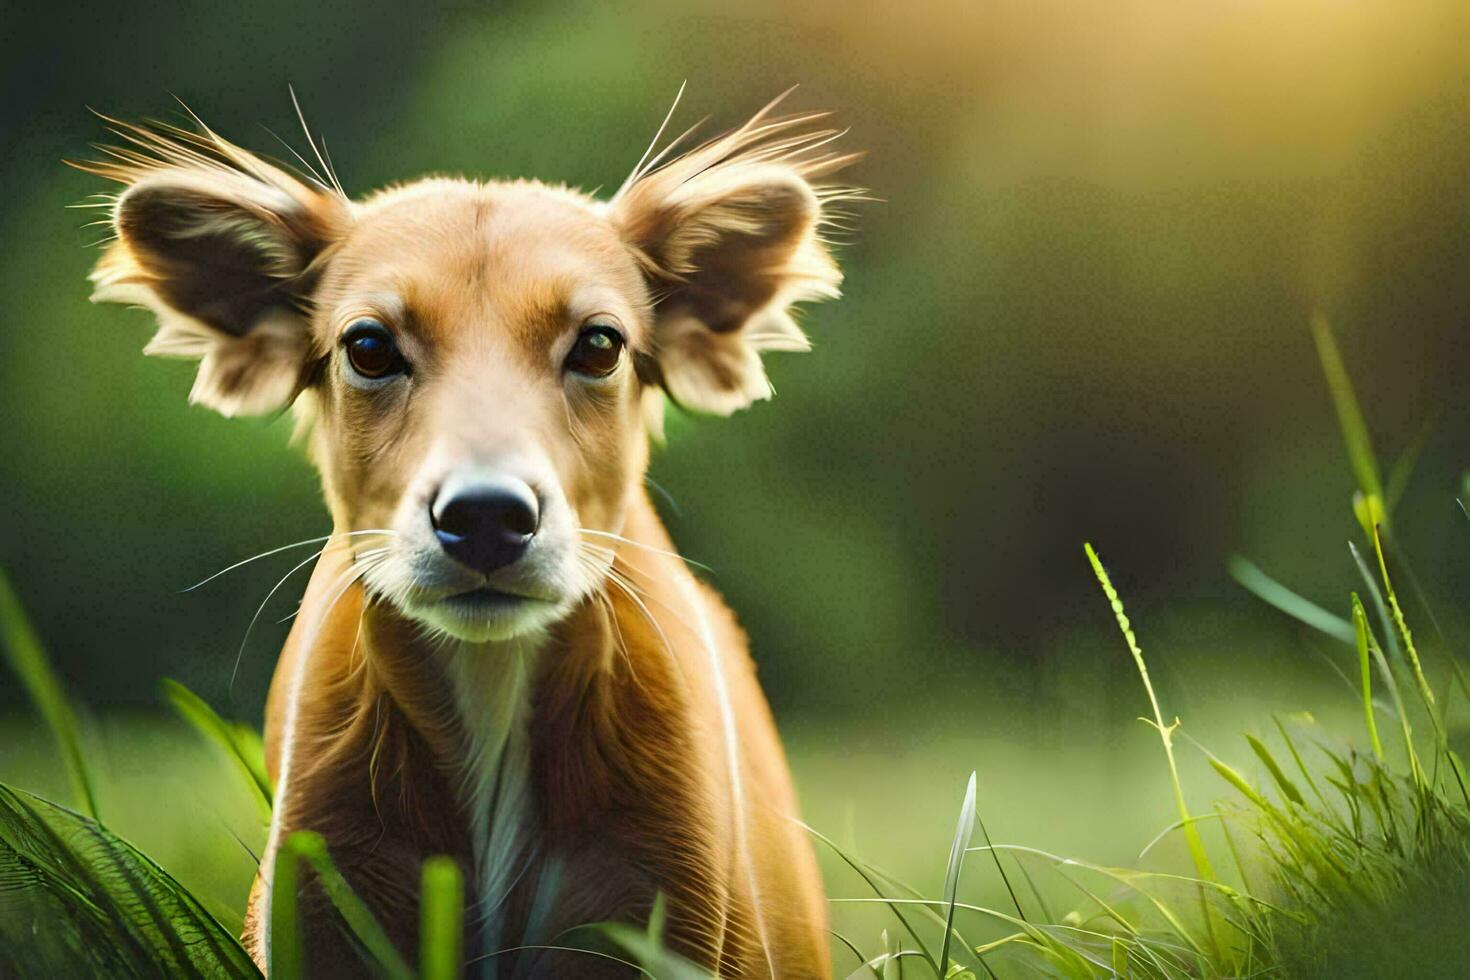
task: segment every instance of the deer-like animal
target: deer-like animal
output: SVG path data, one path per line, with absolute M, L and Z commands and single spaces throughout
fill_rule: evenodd
M 609 200 L 532 181 L 417 180 L 352 201 L 328 168 L 292 170 L 241 149 L 205 128 L 114 124 L 122 143 L 85 168 L 124 185 L 108 205 L 115 235 L 93 273 L 96 300 L 146 306 L 159 322 L 145 353 L 200 360 L 190 400 L 230 416 L 291 411 L 320 476 L 333 523 L 273 678 L 266 714 L 267 763 L 277 785 L 275 810 L 246 922 L 245 944 L 263 968 L 271 961 L 272 870 L 283 838 L 302 828 L 321 834 L 337 867 L 408 957 L 417 942 L 420 866 L 428 855 L 450 854 L 466 872 L 469 970 L 503 976 L 608 976 L 609 959 L 552 949 L 572 926 L 608 920 L 645 921 L 658 894 L 667 900 L 666 944 L 719 976 L 805 978 L 828 973 L 825 900 L 776 730 L 739 627 L 717 595 L 680 560 L 643 487 L 665 401 L 723 416 L 772 394 L 760 353 L 808 347 L 789 310 L 794 302 L 836 296 L 840 276 L 822 232 L 832 202 L 853 192 L 821 182 L 852 158 L 832 151 L 817 114 L 774 116 L 769 106 L 743 127 L 680 155 L 647 156 Z M 328 899 L 309 878 L 299 897 L 309 975 L 359 974 L 363 966 Z

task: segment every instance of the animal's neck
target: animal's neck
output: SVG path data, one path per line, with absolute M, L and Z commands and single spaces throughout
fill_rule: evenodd
M 497 948 L 502 938 L 500 925 L 508 894 L 535 855 L 530 774 L 531 749 L 529 732 L 533 671 L 541 642 L 533 640 L 490 645 L 466 645 L 445 649 L 441 655 L 460 735 L 450 774 L 467 821 L 469 844 L 475 867 L 478 920 L 482 921 L 487 948 Z

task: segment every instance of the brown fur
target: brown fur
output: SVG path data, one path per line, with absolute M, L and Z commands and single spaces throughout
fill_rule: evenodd
M 797 128 L 814 118 L 761 115 L 741 129 L 661 166 L 641 167 L 610 203 L 539 184 L 428 179 L 352 203 L 334 187 L 298 179 L 207 132 L 120 127 L 132 147 L 91 168 L 127 185 L 113 207 L 117 239 L 95 273 L 99 298 L 144 303 L 161 319 L 151 351 L 201 359 L 194 399 L 231 415 L 294 405 L 321 476 L 336 530 L 317 566 L 278 666 L 267 709 L 267 763 L 281 781 L 271 843 L 252 897 L 245 942 L 265 965 L 271 864 L 282 835 L 303 828 L 321 833 L 345 876 L 409 957 L 416 943 L 418 870 L 425 857 L 448 853 L 464 867 L 471 894 L 470 950 L 482 956 L 523 943 L 553 943 L 569 928 L 602 920 L 646 921 L 656 893 L 667 897 L 670 947 L 724 976 L 816 977 L 827 973 L 825 904 L 810 845 L 798 824 L 786 762 L 741 632 L 717 596 L 685 568 L 642 489 L 654 385 L 691 407 L 724 414 L 769 394 L 758 352 L 805 347 L 787 309 L 794 301 L 833 295 L 839 277 L 816 231 L 833 193 L 808 183 L 848 159 L 818 152 L 832 135 Z M 532 597 L 521 620 L 484 638 L 424 613 L 467 586 L 442 557 L 412 550 L 429 494 L 456 465 L 517 466 L 560 509 L 541 558 L 519 562 L 492 586 Z M 374 389 L 346 381 L 336 337 L 362 315 L 389 324 L 413 374 Z M 490 795 L 476 794 L 477 759 L 496 720 L 464 706 L 495 694 L 465 680 L 526 657 L 524 703 L 514 702 Z M 628 362 L 597 385 L 562 378 L 560 363 L 579 325 L 593 315 L 614 320 L 628 336 Z M 309 886 L 302 895 L 312 975 L 357 974 L 358 964 L 325 896 Z M 526 950 L 485 958 L 505 975 L 606 975 L 608 959 Z M 476 894 L 488 847 L 476 817 L 520 828 L 504 903 Z M 525 765 L 527 804 L 518 805 L 516 766 Z

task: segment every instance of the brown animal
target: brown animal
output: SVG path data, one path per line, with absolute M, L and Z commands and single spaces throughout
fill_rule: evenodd
M 191 400 L 231 416 L 294 409 L 334 521 L 270 688 L 265 741 L 278 802 L 248 914 L 245 943 L 263 967 L 271 957 L 272 868 L 283 835 L 302 828 L 321 833 L 339 867 L 407 956 L 415 951 L 420 863 L 434 853 L 454 856 L 469 881 L 468 949 L 475 972 L 542 976 L 607 975 L 607 958 L 524 948 L 560 944 L 567 929 L 592 921 L 645 921 L 658 892 L 667 898 L 669 947 L 724 977 L 820 977 L 828 972 L 825 902 L 811 846 L 799 824 L 784 755 L 739 628 L 719 598 L 680 561 L 644 490 L 644 470 L 666 397 L 686 408 L 725 415 L 771 394 L 759 353 L 807 348 L 788 311 L 793 302 L 835 296 L 840 276 L 818 231 L 843 190 L 814 184 L 850 160 L 825 148 L 835 133 L 808 129 L 819 115 L 773 116 L 769 106 L 743 127 L 674 159 L 643 161 L 610 201 L 530 181 L 418 180 L 353 202 L 331 176 L 293 175 L 208 131 L 116 125 L 125 144 L 85 168 L 126 185 L 110 204 L 116 236 L 95 270 L 96 300 L 145 305 L 160 321 L 147 353 L 201 360 Z M 360 973 L 361 967 L 327 899 L 311 884 L 301 894 L 310 974 Z

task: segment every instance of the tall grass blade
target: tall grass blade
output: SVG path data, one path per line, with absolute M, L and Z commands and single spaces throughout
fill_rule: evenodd
M 1397 566 L 1403 573 L 1409 585 L 1409 592 L 1416 600 L 1430 623 L 1435 635 L 1443 646 L 1454 677 L 1466 697 L 1470 699 L 1470 679 L 1455 652 L 1455 646 L 1444 629 L 1427 593 L 1422 586 L 1401 545 L 1392 537 L 1387 528 L 1382 528 L 1385 552 L 1394 554 Z
M 1387 569 L 1379 528 L 1375 525 L 1372 538 L 1391 616 L 1403 643 L 1419 691 L 1434 729 L 1439 753 L 1448 763 L 1464 802 L 1470 807 L 1470 786 L 1458 758 L 1449 751 L 1448 738 L 1441 712 L 1423 670 L 1420 658 Z
M 1323 806 L 1327 805 L 1326 800 L 1319 786 L 1310 769 L 1306 764 L 1293 738 L 1280 716 L 1273 716 L 1274 723 L 1292 757 L 1294 763 L 1314 795 Z M 1300 724 L 1304 721 L 1316 723 L 1309 713 L 1298 714 L 1294 719 Z
M 1345 643 L 1353 643 L 1353 627 L 1347 621 L 1294 592 L 1274 579 L 1249 560 L 1239 555 L 1230 557 L 1226 568 L 1237 583 L 1270 605 L 1305 624 Z
M 247 727 L 226 722 L 200 697 L 179 682 L 166 678 L 161 683 L 162 695 L 180 717 L 226 756 L 244 779 L 264 818 L 269 820 L 273 802 L 273 788 L 265 767 L 260 737 Z
M 1305 804 L 1305 800 L 1297 787 L 1286 775 L 1263 742 L 1248 733 L 1245 737 L 1250 747 L 1259 760 L 1265 765 L 1271 777 L 1284 797 L 1291 803 L 1301 806 Z
M 858 959 L 859 965 L 858 974 L 861 975 L 863 968 L 867 966 L 868 959 L 855 944 L 843 934 L 835 930 L 829 929 L 830 934 Z M 881 979 L 881 975 L 877 973 L 876 969 L 869 968 L 872 975 Z
M 268 973 L 271 980 L 299 980 L 304 976 L 305 966 L 302 937 L 302 926 L 298 900 L 300 885 L 302 859 L 294 849 L 282 846 L 277 852 L 273 872 L 269 910 L 269 958 Z
M 998 873 L 1016 911 L 1018 917 L 1025 922 L 1026 916 L 1002 863 L 998 852 L 993 849 L 991 840 L 983 820 L 976 810 L 975 821 L 977 826 L 987 847 L 991 847 L 991 853 Z M 1017 867 L 1028 882 L 1039 904 L 1043 909 L 1043 914 L 1046 914 L 1044 904 L 1041 900 L 1040 894 L 1023 865 L 1018 862 Z
M 259 977 L 258 971 L 236 939 L 182 886 L 145 856 L 93 820 L 0 783 L 0 977 L 136 977 L 201 976 L 227 978 Z
M 942 978 L 947 975 L 950 961 L 949 956 L 959 883 L 966 852 L 973 834 L 976 814 L 976 774 L 973 770 L 968 781 L 946 870 L 944 890 L 947 907 L 944 933 L 939 960 Z
M 830 838 L 802 822 L 801 826 L 810 834 L 824 844 L 855 872 L 860 876 L 881 902 L 887 905 L 899 922 L 919 946 L 919 951 L 927 963 L 937 975 L 941 975 L 939 966 L 925 945 L 921 937 L 899 908 L 902 900 L 892 899 L 885 895 L 879 884 L 859 860 L 850 855 Z
M 1243 795 L 1279 832 L 1283 840 L 1291 845 L 1297 856 L 1310 864 L 1319 878 L 1327 880 L 1333 889 L 1342 892 L 1359 891 L 1361 887 L 1353 878 L 1340 857 L 1305 823 L 1296 819 L 1275 805 L 1237 771 L 1214 755 L 1207 753 L 1207 758 L 1212 768 Z
M 1352 595 L 1352 613 L 1356 644 L 1359 660 L 1365 723 L 1374 757 L 1381 762 L 1383 758 L 1382 746 L 1378 732 L 1372 698 L 1371 669 L 1368 630 L 1365 611 L 1358 596 L 1355 591 Z
M 1326 318 L 1319 313 L 1313 317 L 1312 328 L 1322 367 L 1335 407 L 1350 463 L 1361 494 L 1355 502 L 1355 509 L 1366 534 L 1371 537 L 1374 524 L 1387 524 L 1387 515 L 1383 506 L 1384 496 L 1377 461 L 1355 392 Z
M 351 933 L 382 973 L 393 980 L 409 980 L 413 973 L 380 924 L 333 863 L 324 839 L 317 833 L 309 831 L 295 831 L 283 842 L 281 850 L 307 863 L 314 873 L 319 884 Z M 278 901 L 279 881 L 272 891 L 272 904 Z
M 635 964 L 644 974 L 657 980 L 714 980 L 710 974 L 667 948 L 662 940 L 666 915 L 666 900 L 661 892 L 655 899 L 647 928 L 640 930 L 626 923 L 612 922 L 601 924 L 597 929 L 622 952 L 632 957 Z
M 1416 646 L 1389 576 L 1379 531 L 1376 526 L 1372 529 L 1371 536 L 1390 616 L 1404 649 L 1421 697 L 1436 727 L 1440 727 L 1435 696 L 1424 674 Z
M 92 782 L 81 749 L 80 727 L 74 712 L 14 589 L 6 573 L 0 568 L 0 635 L 7 658 L 26 689 L 31 701 L 48 726 L 61 752 L 72 787 L 76 805 L 87 815 L 95 819 L 98 813 Z
M 942 927 L 945 923 L 944 913 L 935 910 L 935 907 L 943 907 L 944 903 L 939 901 L 927 902 L 921 892 L 890 873 L 867 862 L 858 860 L 846 855 L 843 860 L 852 861 L 859 865 L 866 877 L 903 893 L 918 901 L 912 904 L 927 918 Z M 964 936 L 957 926 L 951 930 L 955 941 L 961 949 L 972 950 L 972 945 Z M 971 954 L 978 965 L 991 977 L 996 976 L 980 956 Z M 977 809 L 976 824 L 984 835 L 984 824 Z M 891 904 L 896 901 L 902 903 L 903 899 L 890 899 L 880 898 L 872 900 Z M 962 909 L 966 907 L 963 903 L 957 903 L 957 907 Z M 971 850 L 978 850 L 972 846 Z
M 1124 606 L 1099 557 L 1090 543 L 1085 543 L 1083 548 L 1108 601 L 1131 654 L 1148 696 L 1154 715 L 1152 723 L 1160 737 L 1164 748 L 1175 798 L 1188 848 L 1200 878 L 1212 882 L 1217 879 L 1201 838 L 1191 818 L 1185 799 L 1173 750 L 1172 734 L 1178 724 L 1177 718 L 1172 725 L 1165 725 L 1161 709 L 1151 682 L 1143 654 L 1124 610 Z
M 452 980 L 460 976 L 463 953 L 463 933 L 464 889 L 463 875 L 455 861 L 445 855 L 432 856 L 424 863 L 421 882 L 420 980 Z
M 1379 621 L 1384 633 L 1384 648 L 1395 663 L 1404 663 L 1404 656 L 1399 646 L 1394 626 L 1382 594 L 1374 575 L 1355 543 L 1348 541 L 1348 547 L 1375 608 Z
M 1160 831 L 1143 847 L 1135 860 L 1140 865 L 1151 851 L 1175 831 L 1182 829 L 1186 822 L 1176 819 Z M 1224 819 L 1222 815 L 1217 812 L 1193 816 L 1188 821 L 1196 823 L 1210 820 Z

